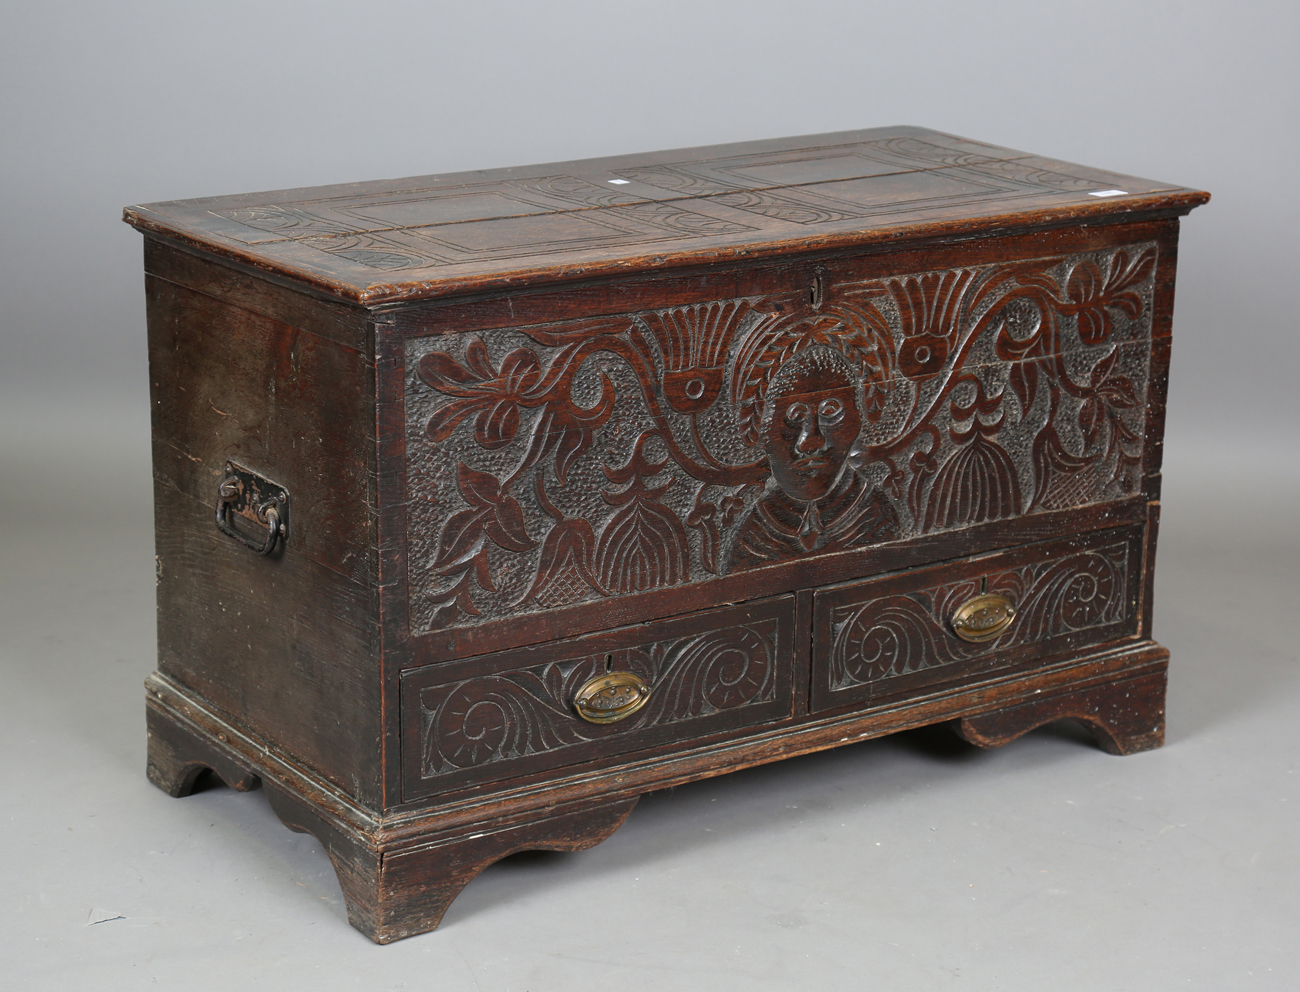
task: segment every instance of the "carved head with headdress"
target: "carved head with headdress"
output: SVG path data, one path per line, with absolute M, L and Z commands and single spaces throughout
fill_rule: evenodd
M 745 442 L 765 448 L 774 481 L 792 498 L 806 502 L 821 499 L 837 482 L 864 423 L 874 423 L 882 416 L 892 351 L 889 327 L 874 310 L 829 305 L 818 312 L 759 322 L 740 345 L 731 394 Z

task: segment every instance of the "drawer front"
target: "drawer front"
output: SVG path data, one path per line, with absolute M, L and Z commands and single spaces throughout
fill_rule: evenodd
M 600 759 L 604 757 L 776 721 L 791 716 L 794 597 L 784 597 L 522 649 L 487 655 L 462 663 L 414 670 L 404 674 L 401 685 L 405 798 L 409 800 L 455 787 Z M 609 676 L 633 675 L 649 690 L 638 709 L 616 722 L 598 723 L 580 717 L 575 705 L 582 690 Z
M 1138 629 L 1138 602 L 1142 561 L 1142 528 L 1138 526 L 1101 531 L 1066 540 L 1049 541 L 960 562 L 817 592 L 813 612 L 813 675 L 809 702 L 817 712 L 878 699 L 882 700 L 929 685 L 953 681 L 995 669 L 1031 664 L 1085 646 L 1135 636 Z M 958 637 L 953 618 L 976 612 L 989 602 L 995 605 L 983 615 L 996 623 L 983 634 L 967 626 L 968 636 L 988 636 L 982 641 Z M 1008 611 L 1013 619 L 998 632 L 996 620 L 1005 623 Z

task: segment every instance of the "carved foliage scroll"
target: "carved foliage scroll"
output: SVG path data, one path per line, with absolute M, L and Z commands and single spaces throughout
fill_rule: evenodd
M 452 777 L 462 770 L 500 764 L 600 741 L 603 754 L 647 745 L 645 732 L 772 702 L 777 697 L 779 620 L 772 618 L 585 656 L 419 690 L 419 711 L 423 737 L 422 778 Z M 585 682 L 609 669 L 634 672 L 651 687 L 647 703 L 632 716 L 616 724 L 598 725 L 577 718 L 572 703 Z
M 407 434 L 412 610 L 416 630 L 516 616 L 529 611 L 631 594 L 753 568 L 1030 513 L 1116 499 L 1138 491 L 1147 395 L 1155 247 L 1139 245 L 1071 256 L 856 280 L 845 276 L 777 295 L 723 300 L 570 321 L 411 339 L 407 351 Z
M 1120 544 L 1079 552 L 1044 563 L 1026 565 L 977 578 L 835 607 L 830 614 L 831 633 L 830 688 L 834 691 L 1005 652 L 1009 648 L 1111 624 L 1129 618 L 1129 544 Z M 995 641 L 974 644 L 955 637 L 948 623 L 960 604 L 981 593 L 1001 594 L 1016 605 L 1016 619 Z

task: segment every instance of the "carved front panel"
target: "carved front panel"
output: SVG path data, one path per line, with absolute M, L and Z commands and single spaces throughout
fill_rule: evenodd
M 742 607 L 728 608 L 655 624 L 653 640 L 639 627 L 475 659 L 464 678 L 441 681 L 447 674 L 436 669 L 417 669 L 403 677 L 402 694 L 408 798 L 469 781 L 480 782 L 531 770 L 565 765 L 679 740 L 692 741 L 710 733 L 773 721 L 790 715 L 793 599 L 787 596 Z M 615 723 L 596 723 L 580 718 L 575 703 L 584 686 L 609 674 L 631 672 L 648 690 L 643 705 Z
M 1141 244 L 1062 257 L 864 279 L 819 277 L 788 292 L 486 331 L 413 338 L 407 344 L 408 573 L 413 631 L 481 623 L 565 605 L 597 601 L 1025 514 L 1122 498 L 1138 491 L 1147 398 L 1155 246 Z
M 1068 541 L 1049 542 L 971 562 L 922 570 L 904 577 L 876 580 L 819 593 L 814 613 L 814 641 L 824 648 L 813 677 L 813 707 L 824 709 L 1080 647 L 1135 633 L 1137 586 L 1140 581 L 1141 529 L 1131 528 Z M 993 595 L 1014 609 L 1014 620 L 995 638 L 974 643 L 958 636 L 953 620 L 964 603 Z

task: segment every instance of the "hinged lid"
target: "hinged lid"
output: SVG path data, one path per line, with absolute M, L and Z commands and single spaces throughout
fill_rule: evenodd
M 847 246 L 968 237 L 1000 231 L 1186 212 L 1209 199 L 1207 193 L 1065 163 L 915 127 L 895 127 L 514 168 L 157 203 L 126 208 L 123 219 L 143 231 L 287 277 L 319 291 L 367 305 L 444 296 L 449 294 Z

